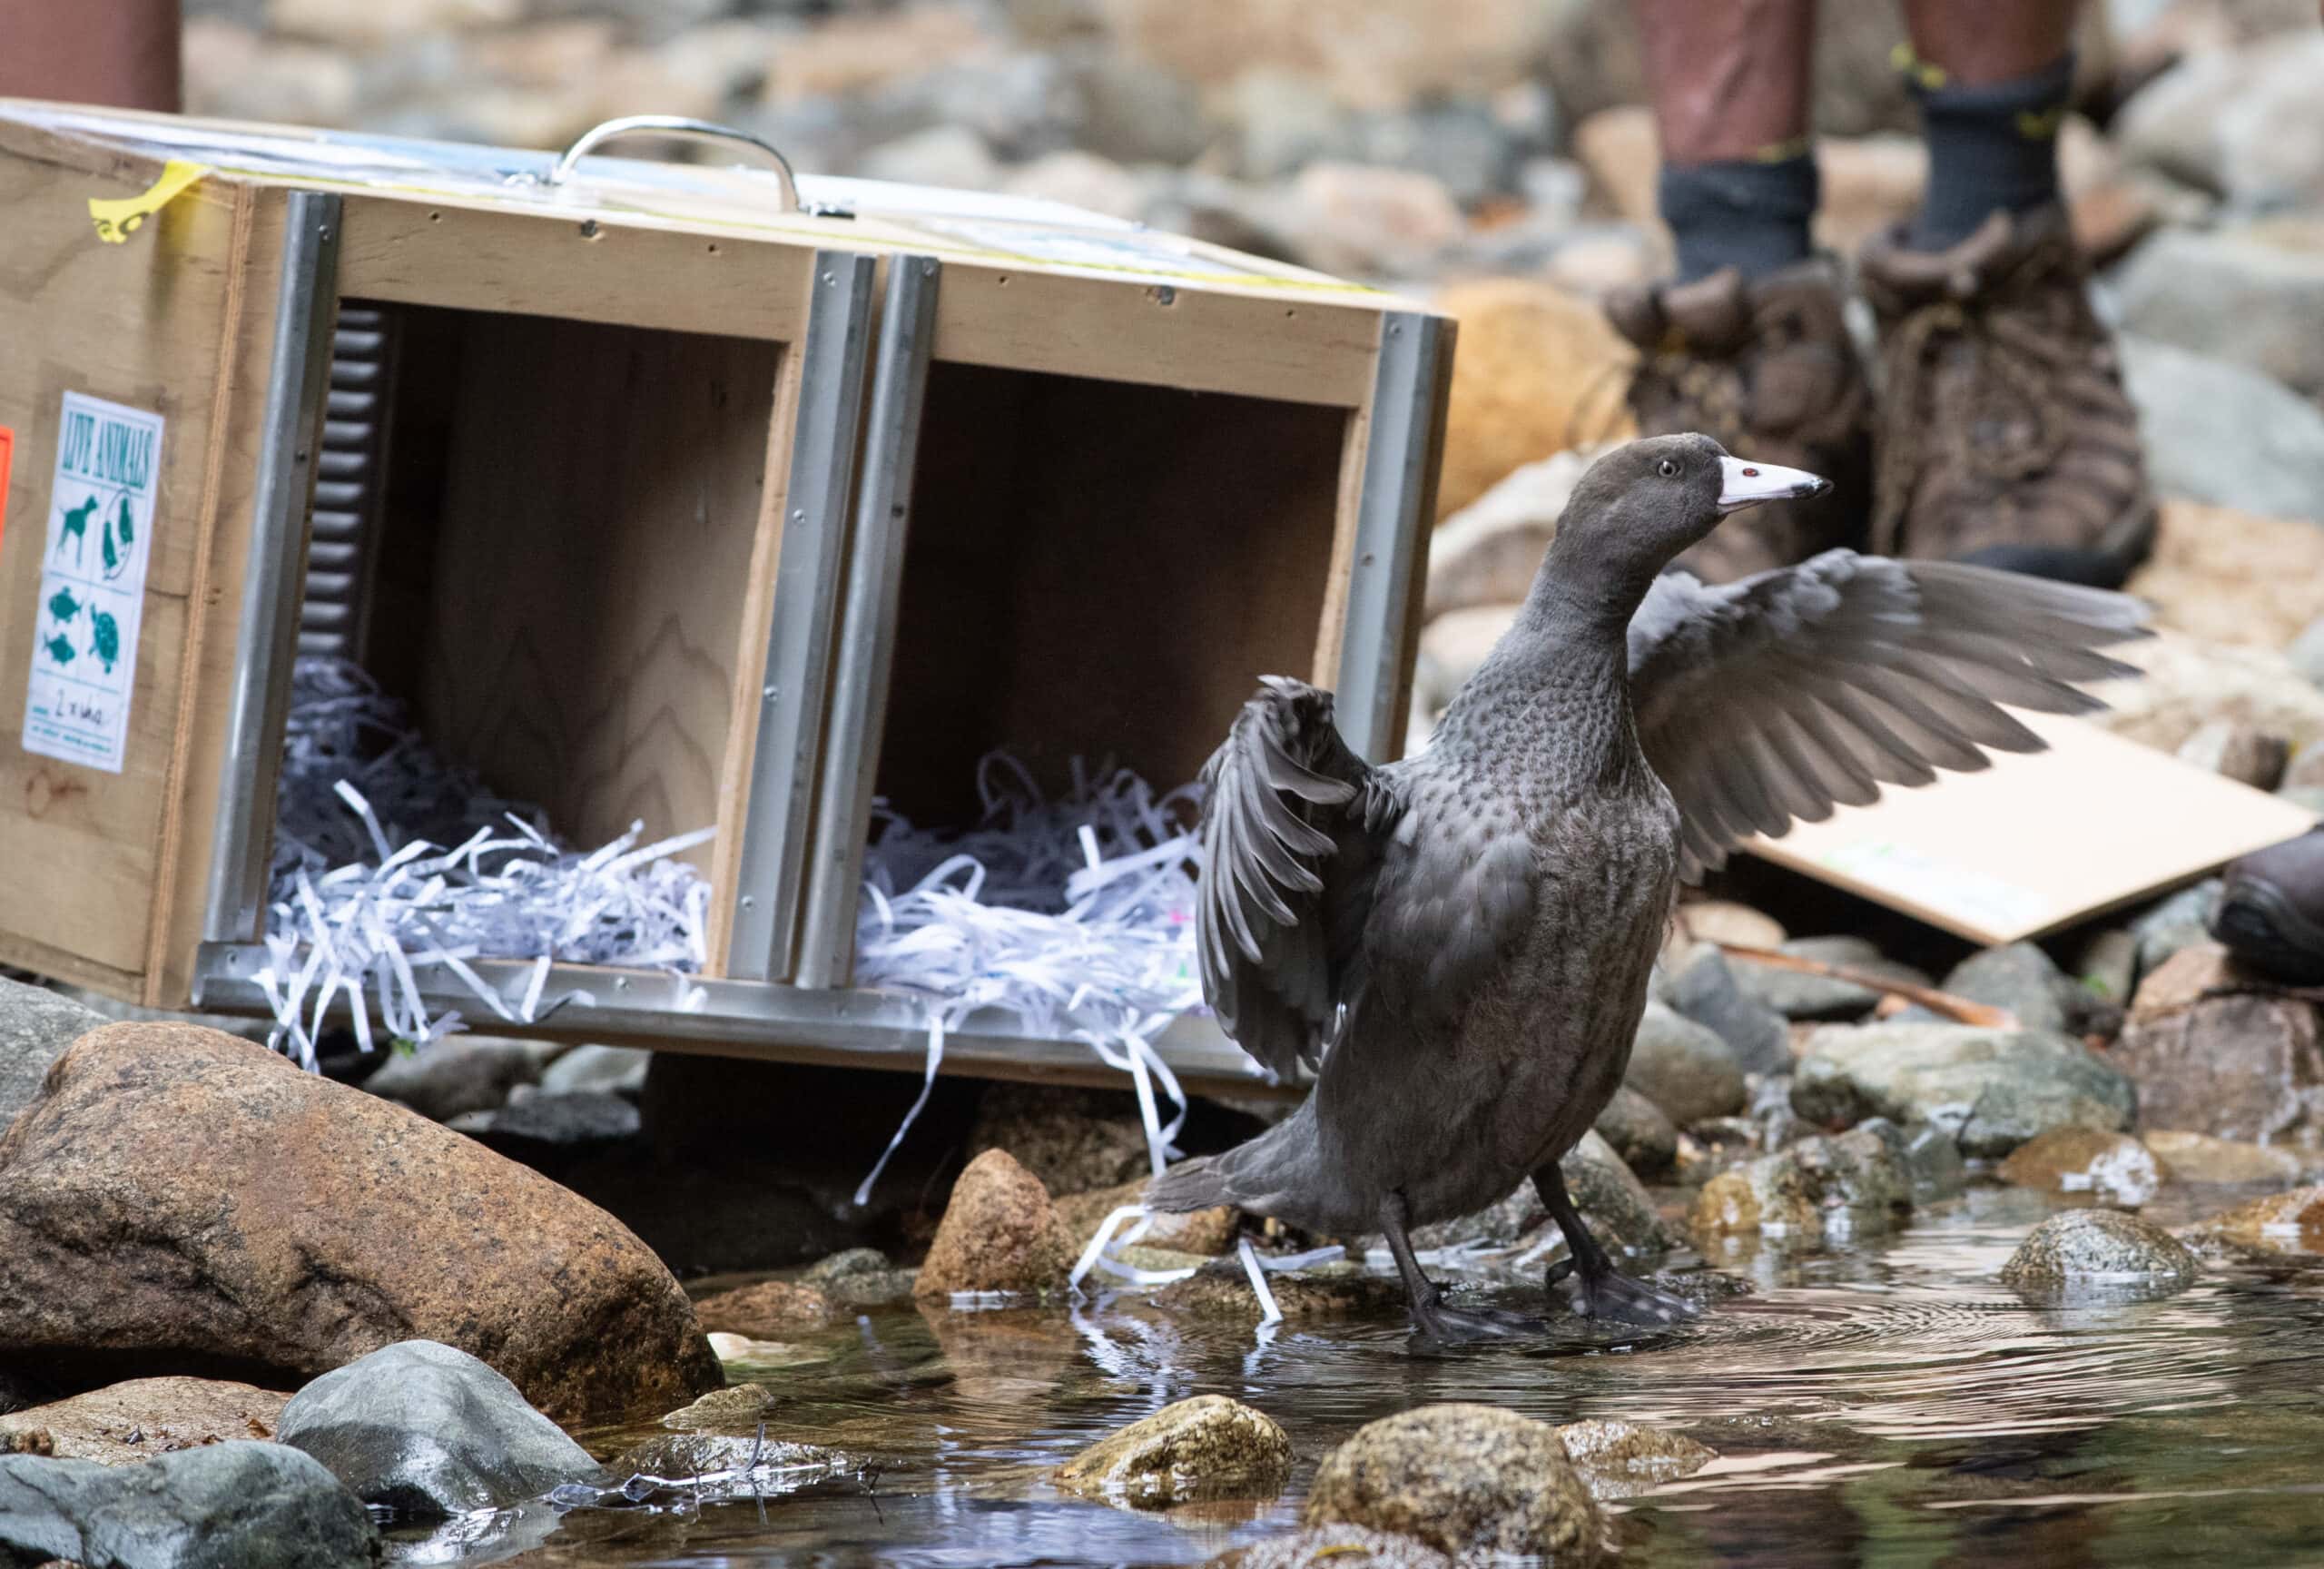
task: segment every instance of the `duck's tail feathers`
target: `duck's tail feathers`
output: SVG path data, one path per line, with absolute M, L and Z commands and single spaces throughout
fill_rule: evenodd
M 1167 1213 L 1186 1213 L 1230 1203 L 1226 1175 L 1214 1157 L 1196 1157 L 1174 1165 L 1150 1182 L 1145 1200 L 1155 1210 Z

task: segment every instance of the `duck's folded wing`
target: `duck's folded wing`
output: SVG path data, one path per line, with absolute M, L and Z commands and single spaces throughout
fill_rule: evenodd
M 2070 715 L 2103 706 L 2073 684 L 2134 673 L 2097 650 L 2144 635 L 2144 607 L 2122 595 L 1955 563 L 1893 560 L 1835 549 L 1801 564 L 1713 587 L 1678 573 L 1658 578 L 1629 628 L 1629 673 L 1640 745 L 1681 811 L 1681 877 L 1691 880 L 1721 864 L 1731 847 L 1756 833 L 1780 835 L 1794 820 L 1823 821 L 1837 804 L 1869 804 L 1884 784 L 1923 785 L 1942 770 L 1972 771 L 1988 765 L 1988 750 L 2034 752 L 2043 743 L 2001 706 Z
M 1225 1030 L 1259 1063 L 1279 1078 L 1317 1060 L 1342 1003 L 1352 1000 L 1379 844 L 1397 814 L 1393 788 L 1345 745 L 1334 726 L 1331 695 L 1296 681 L 1267 676 L 1203 772 L 1206 790 L 1200 834 L 1204 858 L 1196 909 L 1196 942 L 1205 996 Z

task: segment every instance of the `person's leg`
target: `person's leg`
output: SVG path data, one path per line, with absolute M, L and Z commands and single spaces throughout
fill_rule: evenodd
M 1817 200 L 1816 172 L 1808 143 L 1815 0 L 1733 0 L 1709 6 L 1694 0 L 1632 0 L 1661 151 L 1659 204 L 1677 247 L 1679 282 L 1692 281 L 1730 265 L 1748 279 L 1796 263 L 1809 255 L 1808 230 Z
M 1822 474 L 1837 487 L 1826 498 L 1757 508 L 1679 558 L 1679 567 L 1718 582 L 1793 562 L 1856 538 L 1868 499 L 1867 393 L 1842 315 L 1836 274 L 1812 257 L 1810 229 L 1819 193 L 1809 137 L 1815 0 L 1632 0 L 1662 152 L 1658 205 L 1673 239 L 1678 277 L 1666 284 L 1618 291 L 1605 301 L 1610 320 L 1640 353 L 1627 397 L 1642 435 L 1703 430 L 1734 449 Z
M 2060 197 L 2056 147 L 2072 86 L 2074 0 L 1905 0 L 1913 50 L 1905 64 L 1922 111 L 1931 169 L 1922 210 L 1911 222 L 1866 244 L 1860 258 L 1862 280 L 1880 328 L 1884 371 L 1874 535 L 1879 547 L 1910 556 L 1952 558 L 2113 587 L 2150 549 L 2154 526 L 2134 411 L 2122 388 L 2116 348 L 2087 301 L 2086 273 Z
M 179 0 L 0 0 L 0 96 L 22 96 L 117 107 L 175 112 L 181 105 Z
M 1930 158 L 1929 185 L 1911 240 L 1920 249 L 1936 251 L 1956 244 L 1975 232 L 1994 211 L 2026 213 L 2058 200 L 2056 139 L 2073 84 L 2071 44 L 2077 0 L 1905 0 L 1913 57 L 1905 65 L 1920 104 Z

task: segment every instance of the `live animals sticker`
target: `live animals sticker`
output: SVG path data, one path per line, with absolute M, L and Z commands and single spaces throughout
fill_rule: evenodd
M 0 544 L 5 544 L 5 531 L 13 456 L 14 432 L 6 427 L 0 427 Z
M 68 391 L 63 400 L 56 463 L 51 489 L 23 744 L 26 751 L 117 774 L 123 769 L 164 423 L 162 416 Z

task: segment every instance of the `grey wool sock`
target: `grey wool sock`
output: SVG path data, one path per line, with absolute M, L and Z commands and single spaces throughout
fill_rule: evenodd
M 1689 282 L 1732 265 L 1748 280 L 1806 260 L 1811 252 L 1809 230 L 1820 192 L 1815 160 L 1803 149 L 1784 148 L 1768 157 L 1663 166 L 1659 179 L 1658 207 L 1675 241 L 1679 282 Z
M 1921 109 L 1930 168 L 1926 195 L 1908 234 L 1912 248 L 1928 252 L 1949 249 L 1975 232 L 1996 211 L 2022 213 L 2058 199 L 2057 137 L 2072 90 L 2074 60 L 2071 51 L 2055 64 L 2024 77 L 1974 86 L 1952 85 L 1934 66 L 1907 66 Z

